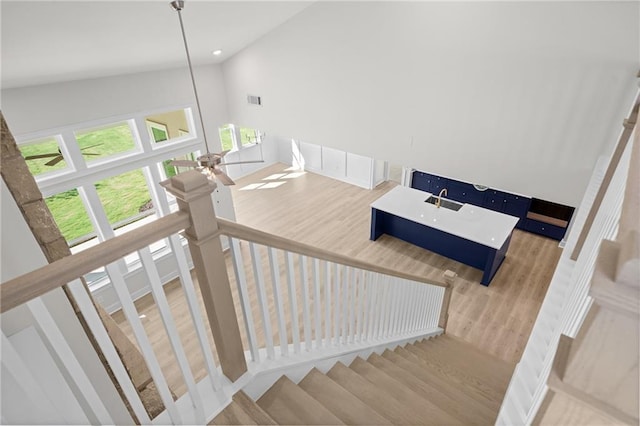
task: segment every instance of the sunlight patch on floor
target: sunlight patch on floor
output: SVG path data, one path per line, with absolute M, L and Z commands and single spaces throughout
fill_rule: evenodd
M 276 188 L 286 183 L 285 181 L 278 181 L 278 182 L 256 183 L 247 185 L 239 189 L 241 191 L 251 190 L 262 189 L 271 189 Z
M 262 181 L 268 181 L 249 184 L 239 189 L 241 191 L 253 190 L 260 189 L 271 189 L 276 188 L 286 183 L 286 181 L 304 176 L 306 172 L 296 167 L 290 167 L 282 171 L 286 173 L 275 173 L 263 178 L 262 177 Z
M 258 189 L 269 189 L 276 188 L 286 183 L 287 182 L 271 182 L 269 183 L 264 184 Z
M 306 172 L 302 171 L 301 172 L 297 172 L 289 173 L 283 176 L 282 175 L 282 179 L 294 179 L 302 176 L 306 174 Z
M 277 180 L 287 175 L 286 173 L 276 173 L 278 174 L 273 174 L 269 176 L 262 179 L 263 180 Z

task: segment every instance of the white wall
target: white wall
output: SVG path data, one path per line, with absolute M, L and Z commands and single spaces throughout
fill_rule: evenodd
M 639 3 L 632 2 L 317 2 L 222 65 L 231 121 L 305 141 L 461 179 L 577 206 L 598 156 L 610 151 L 637 88 L 635 75 L 638 69 Z M 247 105 L 246 94 L 261 95 L 263 106 Z
M 25 137 L 40 133 L 40 136 L 55 134 L 56 129 L 81 123 L 102 121 L 148 111 L 166 111 L 192 105 L 196 124 L 196 130 L 202 142 L 201 129 L 195 106 L 195 99 L 188 70 L 184 68 L 118 76 L 2 90 L 2 111 L 11 131 L 19 142 Z M 228 122 L 225 100 L 225 95 L 220 66 L 210 65 L 194 68 L 207 138 L 212 151 L 221 151 L 218 127 Z M 217 215 L 235 221 L 235 214 L 230 190 L 220 183 L 212 197 Z M 99 289 L 96 296 L 107 310 L 112 311 L 120 306 L 112 289 L 110 286 Z M 132 274 L 127 280 L 132 295 L 139 297 L 148 291 L 147 279 L 140 279 L 139 274 Z M 176 271 L 159 261 L 158 266 L 168 279 L 175 277 Z
M 22 135 L 40 132 L 80 123 L 103 120 L 128 114 L 146 111 L 165 111 L 192 105 L 197 132 L 201 133 L 190 76 L 187 68 L 141 73 L 36 86 L 2 90 L 2 110 L 9 127 L 19 143 Z M 214 151 L 221 151 L 218 127 L 228 122 L 225 91 L 220 65 L 209 65 L 193 68 L 200 100 L 205 131 L 210 148 Z M 221 185 L 217 201 L 226 204 L 219 209 L 233 214 L 232 200 L 230 191 Z M 225 218 L 235 219 L 234 215 L 222 213 Z
M 278 147 L 280 138 L 274 135 L 266 135 L 259 145 L 246 146 L 236 151 L 230 152 L 225 156 L 224 161 L 226 163 L 245 161 L 263 161 L 263 163 L 251 163 L 226 166 L 226 171 L 229 176 L 235 180 L 257 171 L 272 164 L 279 161 Z
M 61 289 L 55 289 L 40 298 L 48 309 L 82 367 L 101 397 L 103 402 L 111 414 L 116 424 L 130 424 L 131 420 L 125 407 L 111 382 L 86 336 L 69 302 Z M 46 260 L 35 239 L 31 233 L 8 189 L 2 179 L 1 184 L 1 255 L 0 277 L 3 282 L 46 264 Z M 23 305 L 2 314 L 1 320 L 2 330 L 9 337 L 34 326 L 38 333 L 43 333 L 28 310 Z M 40 405 L 31 407 L 31 411 L 18 412 L 8 405 L 13 391 L 18 393 L 18 389 L 12 389 L 9 393 L 2 392 L 3 418 L 10 423 L 32 423 L 39 419 L 44 423 L 57 422 L 52 418 L 42 420 L 39 410 Z M 64 399 L 62 387 L 56 399 L 55 409 L 63 419 L 78 418 L 72 413 L 77 407 L 77 402 L 73 399 Z M 37 378 L 41 378 L 35 370 L 30 372 Z
M 188 68 L 175 69 L 102 78 L 72 81 L 68 82 L 2 90 L 2 109 L 6 120 L 15 136 L 84 122 L 95 121 L 141 111 L 164 110 L 187 104 L 196 105 Z M 212 149 L 220 149 L 217 128 L 228 121 L 225 100 L 225 94 L 220 67 L 217 64 L 193 68 L 201 104 L 207 138 L 212 144 Z
M 308 143 L 291 139 L 282 139 L 278 143 L 278 157 L 280 162 L 292 165 L 293 167 L 309 171 L 367 189 L 371 189 L 384 180 L 384 174 L 385 162 L 333 148 Z

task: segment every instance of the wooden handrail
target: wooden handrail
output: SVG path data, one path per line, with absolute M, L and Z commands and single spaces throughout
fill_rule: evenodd
M 405 279 L 446 288 L 450 287 L 450 284 L 428 279 L 424 277 L 388 268 L 315 247 L 299 242 L 278 236 L 227 220 L 218 217 L 218 227 L 221 234 L 240 239 L 255 242 L 255 243 L 295 253 L 360 269 L 368 270 L 379 273 Z
M 623 125 L 624 129 L 619 139 L 599 188 L 573 250 L 570 258 L 575 261 L 579 256 L 594 221 L 595 217 L 601 206 L 614 174 L 618 166 L 636 124 L 640 107 L 640 97 L 637 97 L 631 112 L 628 118 L 624 120 Z
M 615 241 L 602 239 L 594 267 L 589 294 L 594 300 L 574 340 L 561 334 L 547 384 L 552 392 L 548 393 L 534 424 L 571 424 L 570 414 L 573 410 L 567 406 L 567 401 L 574 401 L 581 405 L 582 410 L 589 411 L 604 419 L 617 424 L 638 424 L 638 320 L 640 313 L 640 294 L 638 290 L 640 271 L 640 221 L 637 216 L 640 205 L 640 170 L 640 132 L 636 132 L 633 143 L 630 164 L 626 181 L 617 237 Z M 556 400 L 556 394 L 562 397 Z M 554 404 L 554 409 L 548 409 Z
M 59 260 L 28 273 L 7 281 L 0 285 L 0 314 L 7 311 L 68 283 L 99 267 L 109 264 L 136 250 L 146 247 L 150 244 L 186 228 L 190 225 L 189 214 L 182 212 L 176 212 L 161 218 L 149 224 L 108 240 L 86 250 Z
M 625 284 L 636 288 L 640 287 L 640 220 L 638 215 L 640 210 L 640 131 L 636 131 L 633 144 L 621 213 L 617 240 L 620 244 L 620 249 L 617 261 L 615 277 L 617 282 Z

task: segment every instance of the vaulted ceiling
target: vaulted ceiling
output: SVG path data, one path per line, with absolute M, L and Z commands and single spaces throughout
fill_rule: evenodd
M 153 70 L 185 66 L 186 60 L 177 13 L 170 6 L 170 1 L 22 1 L 1 1 L 1 32 L 2 88 L 9 88 Z M 312 3 L 296 1 L 187 1 L 182 13 L 190 51 L 195 64 L 222 62 L 286 21 Z M 223 49 L 222 56 L 212 56 L 212 50 Z

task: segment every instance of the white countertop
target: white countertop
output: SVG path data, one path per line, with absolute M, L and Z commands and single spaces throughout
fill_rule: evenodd
M 372 203 L 371 207 L 453 235 L 497 249 L 501 247 L 512 232 L 519 218 L 468 204 L 463 204 L 460 210 L 456 211 L 442 207 L 438 208 L 432 204 L 424 201 L 433 194 L 412 188 L 401 186 L 397 186 Z

